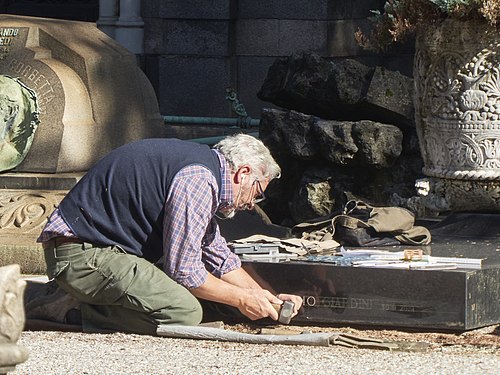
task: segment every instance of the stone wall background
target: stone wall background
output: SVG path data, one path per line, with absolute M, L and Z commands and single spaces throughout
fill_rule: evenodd
M 412 42 L 379 54 L 366 50 L 356 44 L 354 33 L 359 29 L 366 32 L 370 29 L 370 10 L 382 10 L 385 0 L 313 0 L 305 2 L 298 0 L 220 0 L 201 1 L 189 0 L 143 0 L 141 14 L 144 21 L 144 54 L 138 57 L 138 62 L 152 84 L 157 96 L 161 115 L 181 116 L 236 117 L 225 97 L 227 87 L 233 87 L 251 117 L 261 119 L 261 136 L 284 167 L 283 178 L 268 190 L 272 199 L 264 207 L 275 223 L 292 224 L 336 211 L 348 197 L 364 199 L 374 204 L 390 204 L 407 205 L 407 199 L 415 195 L 414 182 L 420 175 L 421 161 L 412 118 L 413 103 L 399 103 L 396 109 L 389 103 L 375 103 L 385 96 L 377 88 L 383 88 L 387 71 L 411 80 L 414 50 Z M 97 21 L 99 1 L 0 0 L 0 10 L 9 13 L 87 21 Z M 270 85 L 268 80 L 280 72 L 279 61 L 285 61 L 293 56 L 315 56 L 309 59 L 293 59 L 299 64 L 293 68 L 308 81 L 307 94 Z M 172 127 L 172 134 L 181 138 L 201 137 L 228 133 L 227 127 L 196 126 Z M 340 86 L 337 98 L 329 96 L 331 81 Z M 330 77 L 326 86 L 313 80 L 323 75 Z M 394 192 L 403 197 L 401 201 L 394 200 Z M 339 112 L 329 107 L 345 109 Z
M 355 43 L 354 32 L 359 29 L 368 30 L 370 10 L 383 8 L 384 0 L 312 0 L 305 2 L 298 0 L 141 0 L 142 16 L 144 20 L 144 53 L 140 58 L 140 65 L 153 85 L 159 100 L 160 112 L 165 115 L 209 116 L 218 117 L 234 116 L 225 98 L 225 88 L 230 86 L 236 89 L 240 100 L 246 107 L 248 114 L 254 118 L 259 118 L 262 107 L 268 106 L 256 96 L 274 59 L 298 52 L 312 52 L 332 60 L 352 58 L 369 66 L 383 66 L 410 76 L 412 71 L 413 48 L 411 43 L 382 54 L 377 54 L 362 49 Z M 94 22 L 98 19 L 99 0 L 0 0 L 0 12 L 4 13 Z
M 142 0 L 142 14 L 145 24 L 145 53 L 143 57 L 143 66 L 158 95 L 161 114 L 169 115 L 214 116 L 220 117 L 233 116 L 229 104 L 224 100 L 225 88 L 230 86 L 236 89 L 240 100 L 253 118 L 260 118 L 261 108 L 269 105 L 257 98 L 257 94 L 274 60 L 297 52 L 311 52 L 333 60 L 352 58 L 370 66 L 379 65 L 411 76 L 413 51 L 411 46 L 398 47 L 384 54 L 377 54 L 362 49 L 355 43 L 354 34 L 357 29 L 368 30 L 370 10 L 383 8 L 384 0 L 313 0 L 305 2 L 298 0 L 217 0 L 208 1 L 180 0 Z

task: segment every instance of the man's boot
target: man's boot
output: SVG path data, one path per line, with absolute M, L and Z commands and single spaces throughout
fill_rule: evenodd
M 67 315 L 70 310 L 78 310 L 81 302 L 60 288 L 54 280 L 47 283 L 37 296 L 27 303 L 25 307 L 26 315 L 26 319 L 33 319 L 46 320 L 61 323 L 68 323 L 67 319 Z

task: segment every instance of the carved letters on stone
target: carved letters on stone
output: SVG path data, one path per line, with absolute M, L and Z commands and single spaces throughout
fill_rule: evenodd
M 4 59 L 7 55 L 9 52 L 10 47 L 14 44 L 14 41 L 17 36 L 19 32 L 19 28 L 6 28 L 2 27 L 1 29 L 0 27 L 0 60 Z

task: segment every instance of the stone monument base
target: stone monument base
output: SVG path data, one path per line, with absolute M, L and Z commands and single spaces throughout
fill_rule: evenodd
M 43 174 L 39 173 L 8 173 L 0 175 L 0 264 L 20 264 L 22 274 L 45 274 L 45 268 L 42 247 L 36 241 L 46 223 L 48 217 L 67 193 L 82 176 L 84 172 L 78 173 Z
M 432 211 L 441 212 L 447 211 L 458 212 L 500 212 L 500 181 L 495 180 L 491 181 L 485 180 L 480 181 L 470 180 L 448 179 L 443 178 L 429 177 L 417 181 L 417 186 L 420 195 L 425 206 Z
M 453 214 L 431 230 L 433 241 L 424 251 L 438 257 L 483 258 L 482 266 L 476 268 L 412 270 L 407 269 L 354 267 L 324 263 L 299 261 L 276 263 L 261 261 L 244 261 L 243 266 L 251 275 L 256 275 L 270 285 L 276 292 L 298 294 L 304 298 L 303 312 L 293 319 L 295 323 L 308 324 L 349 324 L 463 331 L 500 323 L 500 255 L 497 250 L 500 245 L 500 214 L 464 214 Z M 402 251 L 410 246 L 392 247 L 390 251 Z

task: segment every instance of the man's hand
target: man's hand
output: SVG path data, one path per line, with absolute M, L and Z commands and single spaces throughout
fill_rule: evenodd
M 294 308 L 292 316 L 292 318 L 297 315 L 302 305 L 303 301 L 301 297 L 296 295 L 282 293 L 277 295 L 277 298 L 281 300 L 282 301 L 289 301 L 294 303 Z
M 240 312 L 252 320 L 255 320 L 269 317 L 274 320 L 278 320 L 279 316 L 275 309 L 270 303 L 281 305 L 285 301 L 290 301 L 294 303 L 294 310 L 292 316 L 293 317 L 297 315 L 302 305 L 302 298 L 298 296 L 289 294 L 281 294 L 275 296 L 267 290 L 259 289 L 247 289 L 248 294 L 242 299 L 242 303 L 238 308 Z
M 238 306 L 239 311 L 250 319 L 255 320 L 269 317 L 274 320 L 278 320 L 278 314 L 271 304 L 281 304 L 283 300 L 280 299 L 268 291 L 263 289 L 245 289 L 245 293 L 242 297 Z
M 226 304 L 237 307 L 240 312 L 251 320 L 255 320 L 269 317 L 274 320 L 278 320 L 279 316 L 276 310 L 271 304 L 280 305 L 287 300 L 294 303 L 294 308 L 293 317 L 297 314 L 302 305 L 302 298 L 296 295 L 286 294 L 280 294 L 276 296 L 268 290 L 262 288 L 241 268 L 224 275 L 220 280 L 209 273 L 207 279 L 199 288 L 190 289 L 191 293 L 199 298 Z

